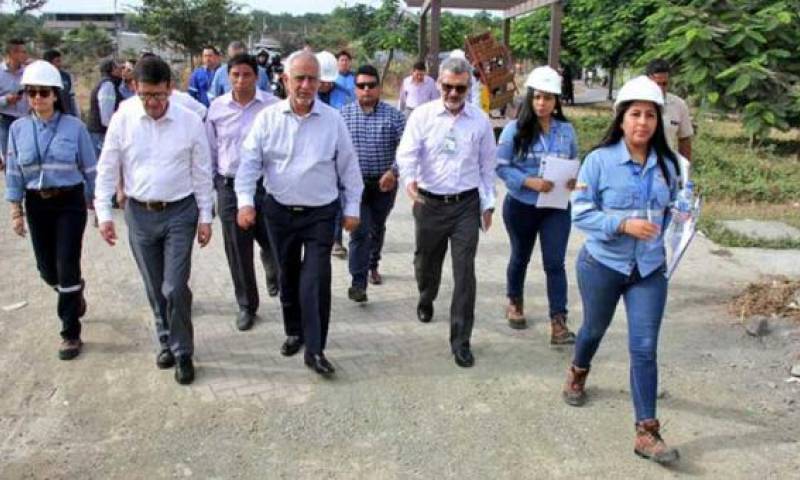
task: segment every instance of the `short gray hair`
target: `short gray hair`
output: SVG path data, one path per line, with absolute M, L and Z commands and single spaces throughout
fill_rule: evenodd
M 449 57 L 442 62 L 439 68 L 439 77 L 446 71 L 456 74 L 460 74 L 467 73 L 471 74 L 472 68 L 470 64 L 465 59 L 454 57 Z
M 313 62 L 316 66 L 317 71 L 319 75 L 320 66 L 319 62 L 315 54 L 304 50 L 300 50 L 294 52 L 290 55 L 286 61 L 286 69 L 287 73 L 291 73 L 293 64 L 298 60 L 309 60 Z

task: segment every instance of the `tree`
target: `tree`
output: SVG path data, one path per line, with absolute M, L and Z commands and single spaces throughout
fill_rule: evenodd
M 510 46 L 513 56 L 520 59 L 531 59 L 546 60 L 548 55 L 550 15 L 550 10 L 545 8 L 540 8 L 529 15 L 516 19 L 512 22 L 512 26 L 510 38 Z
M 70 30 L 63 38 L 64 50 L 66 54 L 80 60 L 86 58 L 92 59 L 105 57 L 111 55 L 113 51 L 113 41 L 109 34 L 95 24 L 91 23 L 87 23 L 76 29 Z
M 375 11 L 372 21 L 372 27 L 368 33 L 361 38 L 362 44 L 367 51 L 368 56 L 372 57 L 377 50 L 388 50 L 388 56 L 381 77 L 382 81 L 385 79 L 393 60 L 395 51 L 400 50 L 411 52 L 416 51 L 416 46 L 414 33 L 417 27 L 409 18 L 404 15 L 397 0 L 383 0 L 381 6 Z
M 193 55 L 201 52 L 203 47 L 209 43 L 221 46 L 232 40 L 245 40 L 245 34 L 251 27 L 250 18 L 239 14 L 241 6 L 230 0 L 143 0 L 142 6 L 135 9 L 139 16 L 139 23 L 142 30 L 152 38 L 156 44 L 174 49 L 190 57 L 190 61 L 193 67 Z
M 772 127 L 783 131 L 800 126 L 800 58 L 797 54 L 797 47 L 800 43 L 800 19 L 796 3 L 779 0 L 765 0 L 758 2 L 743 0 L 696 0 L 682 6 L 665 6 L 647 20 L 650 36 L 660 39 L 647 54 L 640 59 L 641 64 L 654 57 L 663 57 L 677 66 L 674 78 L 677 86 L 684 89 L 703 104 L 723 111 L 740 113 L 744 129 L 749 136 L 752 144 L 767 137 Z

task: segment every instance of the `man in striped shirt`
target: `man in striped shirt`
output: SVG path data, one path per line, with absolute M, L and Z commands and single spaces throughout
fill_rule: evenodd
M 350 236 L 349 268 L 352 280 L 348 293 L 350 299 L 358 303 L 367 301 L 367 280 L 374 284 L 383 283 L 378 268 L 385 232 L 386 220 L 394 205 L 397 189 L 397 171 L 395 161 L 395 152 L 402 136 L 405 124 L 405 117 L 400 111 L 380 100 L 381 88 L 377 69 L 370 65 L 363 65 L 358 70 L 355 77 L 356 101 L 343 107 L 341 113 L 348 128 L 358 155 L 364 186 L 361 202 L 361 224 Z

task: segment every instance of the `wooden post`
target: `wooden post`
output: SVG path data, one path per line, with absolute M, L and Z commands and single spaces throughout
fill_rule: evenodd
M 511 24 L 512 18 L 505 18 L 503 22 L 503 37 L 502 41 L 506 48 L 510 51 L 510 42 Z
M 431 17 L 430 42 L 429 62 L 428 60 L 429 74 L 434 78 L 438 78 L 440 39 L 440 28 L 441 6 L 441 0 L 430 0 L 431 7 L 430 11 Z
M 419 55 L 418 59 L 422 61 L 426 61 L 428 50 L 427 25 L 428 19 L 427 10 L 423 8 L 420 18 L 419 30 L 418 43 Z
M 554 69 L 558 69 L 560 61 L 560 49 L 563 12 L 563 2 L 559 1 L 551 5 L 551 20 L 549 38 L 548 64 Z

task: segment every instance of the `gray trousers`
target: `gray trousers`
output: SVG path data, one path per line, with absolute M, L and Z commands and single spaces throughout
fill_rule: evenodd
M 235 296 L 240 310 L 255 314 L 260 302 L 254 266 L 254 241 L 260 245 L 260 256 L 266 275 L 267 286 L 277 285 L 277 266 L 268 236 L 266 221 L 263 215 L 263 205 L 266 194 L 262 183 L 259 179 L 254 203 L 256 211 L 256 223 L 252 228 L 245 230 L 240 228 L 237 223 L 237 200 L 233 185 L 222 176 L 218 174 L 215 178 L 215 187 L 217 191 L 218 209 L 222 227 L 225 251 L 234 287 Z
M 194 196 L 190 195 L 185 199 L 172 203 L 162 211 L 152 211 L 135 201 L 126 202 L 125 217 L 128 227 L 130 244 L 137 266 L 143 278 L 148 299 L 155 317 L 156 331 L 161 348 L 168 348 L 176 355 L 193 355 L 193 328 L 191 320 L 192 293 L 188 285 L 191 267 L 191 256 L 194 238 L 196 234 L 199 212 Z
M 450 337 L 451 348 L 454 352 L 463 345 L 469 346 L 473 326 L 476 297 L 476 281 L 474 265 L 478 242 L 480 226 L 480 200 L 478 194 L 454 203 L 447 203 L 443 201 L 420 196 L 420 201 L 414 203 L 413 214 L 415 220 L 416 248 L 414 256 L 414 265 L 420 304 L 432 305 L 438 294 L 441 280 L 442 265 L 449 243 L 451 247 L 452 267 L 454 278 L 454 285 L 450 311 L 450 320 L 451 324 Z

